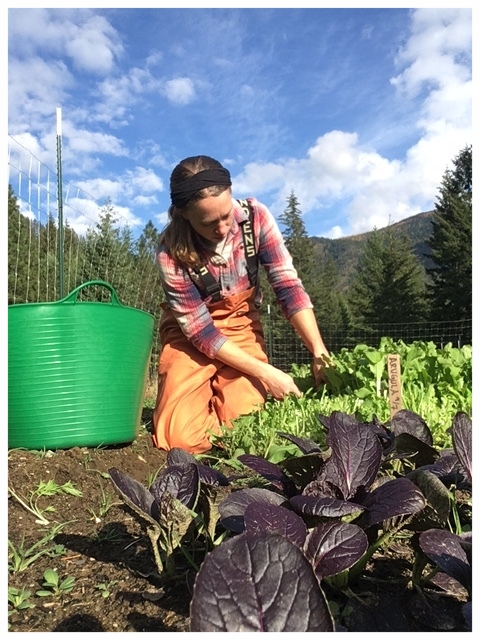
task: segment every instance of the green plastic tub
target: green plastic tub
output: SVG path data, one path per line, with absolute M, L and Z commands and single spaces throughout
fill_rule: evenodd
M 93 280 L 77 287 L 68 296 L 57 302 L 16 304 L 8 306 L 8 448 L 45 449 L 65 449 L 77 446 L 93 447 L 132 442 L 138 434 L 147 375 L 153 339 L 154 317 L 147 312 L 122 305 L 111 285 L 101 280 Z M 78 294 L 83 288 L 96 285 L 108 288 L 112 297 L 107 303 L 79 301 Z

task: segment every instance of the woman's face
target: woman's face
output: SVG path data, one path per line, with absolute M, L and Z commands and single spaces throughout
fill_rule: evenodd
M 233 219 L 233 210 L 234 206 L 231 195 L 231 190 L 229 189 L 217 196 L 209 196 L 194 203 L 186 210 L 182 212 L 183 217 L 189 221 L 195 232 L 207 240 L 214 243 L 218 243 L 225 239 L 232 225 Z

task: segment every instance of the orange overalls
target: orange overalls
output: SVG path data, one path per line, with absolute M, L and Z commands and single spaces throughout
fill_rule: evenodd
M 153 418 L 154 427 L 153 442 L 157 448 L 168 450 L 177 446 L 191 453 L 201 453 L 210 449 L 209 432 L 219 433 L 221 424 L 232 426 L 231 421 L 241 415 L 250 413 L 264 404 L 267 394 L 265 387 L 260 381 L 200 352 L 186 338 L 170 310 L 165 308 L 160 324 L 160 339 L 162 346 L 158 371 L 158 393 Z M 251 288 L 244 292 L 208 305 L 214 324 L 224 336 L 233 341 L 245 352 L 264 362 L 268 361 L 259 313 L 254 303 L 255 289 Z

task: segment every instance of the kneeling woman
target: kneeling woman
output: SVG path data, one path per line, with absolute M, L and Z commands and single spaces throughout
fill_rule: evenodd
M 161 355 L 159 361 L 158 393 L 154 415 L 154 445 L 163 450 L 179 447 L 191 453 L 203 453 L 211 448 L 209 433 L 219 433 L 221 425 L 233 426 L 231 421 L 262 406 L 268 394 L 279 400 L 291 393 L 301 395 L 291 376 L 269 364 L 258 310 L 261 300 L 261 291 L 250 279 L 242 225 L 248 221 L 248 213 L 239 201 L 232 198 L 230 173 L 219 162 L 207 156 L 185 158 L 173 169 L 170 182 L 171 202 L 168 224 L 161 234 L 157 255 L 160 277 L 166 300 L 160 324 Z M 254 198 L 248 198 L 253 227 L 253 238 L 259 263 L 263 266 L 283 312 L 313 356 L 313 371 L 317 385 L 324 381 L 324 368 L 329 358 L 314 315 L 310 299 L 299 279 L 275 219 L 268 209 Z

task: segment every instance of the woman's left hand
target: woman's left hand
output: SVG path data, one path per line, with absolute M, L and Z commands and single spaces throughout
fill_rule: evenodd
M 333 362 L 330 357 L 328 353 L 326 353 L 319 356 L 313 358 L 312 367 L 312 372 L 314 376 L 315 382 L 317 387 L 327 382 L 327 380 L 325 372 L 326 368 L 334 366 Z

